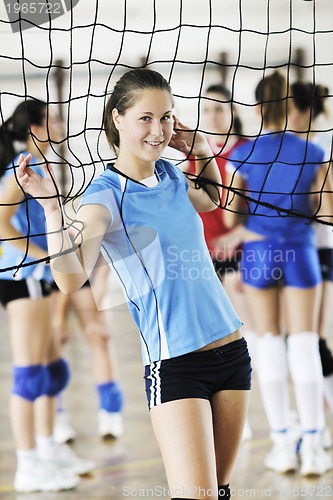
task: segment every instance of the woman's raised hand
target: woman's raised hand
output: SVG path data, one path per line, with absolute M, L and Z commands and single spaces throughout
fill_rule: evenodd
M 48 163 L 43 166 L 46 175 L 45 179 L 38 174 L 29 166 L 32 156 L 30 153 L 25 158 L 23 154 L 20 154 L 18 161 L 18 166 L 16 172 L 17 178 L 19 185 L 23 191 L 29 194 L 39 202 L 45 210 L 52 210 L 58 207 L 59 190 L 57 186 L 54 173 L 52 168 Z
M 201 133 L 188 127 L 182 123 L 174 116 L 174 132 L 169 143 L 169 146 L 187 155 L 190 154 L 194 156 L 203 157 L 208 156 L 212 156 L 212 154 L 205 136 Z

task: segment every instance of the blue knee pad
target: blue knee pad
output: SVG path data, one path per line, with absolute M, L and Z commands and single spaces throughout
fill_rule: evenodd
M 70 372 L 68 362 L 61 358 L 45 366 L 48 374 L 48 385 L 44 395 L 51 397 L 57 396 L 67 385 L 69 381 L 70 377 Z
M 45 366 L 41 365 L 32 365 L 24 367 L 14 366 L 13 373 L 13 382 L 12 393 L 21 397 L 31 402 L 33 402 L 39 397 L 45 394 L 49 382 L 49 378 Z
M 97 385 L 97 390 L 99 395 L 100 403 L 100 408 L 105 410 L 109 412 L 121 412 L 123 405 L 123 394 L 118 383 L 114 381 L 111 381 L 106 383 Z

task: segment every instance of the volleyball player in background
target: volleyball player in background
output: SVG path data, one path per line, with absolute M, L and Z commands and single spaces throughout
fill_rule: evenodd
M 237 148 L 230 157 L 230 162 L 227 167 L 230 172 L 229 185 L 243 194 L 246 186 L 249 198 L 242 268 L 242 275 L 258 337 L 256 345 L 256 368 L 262 397 L 271 432 L 273 447 L 265 459 L 266 466 L 280 473 L 296 469 L 297 461 L 295 446 L 290 437 L 290 414 L 288 392 L 288 365 L 293 384 L 302 433 L 302 443 L 300 453 L 302 475 L 322 474 L 332 468 L 332 458 L 322 449 L 321 436 L 323 421 L 323 379 L 319 348 L 318 319 L 321 288 L 321 273 L 313 228 L 306 218 L 317 214 L 329 222 L 333 221 L 332 181 L 327 174 L 330 165 L 323 163 L 323 151 L 316 145 L 286 131 L 287 109 L 287 88 L 285 79 L 278 71 L 260 80 L 256 88 L 257 108 L 262 120 L 262 132 L 257 139 Z M 232 225 L 241 200 L 232 192 L 226 202 L 230 210 L 225 213 L 226 222 Z M 286 325 L 280 325 L 280 305 L 281 295 L 284 299 L 284 310 L 286 314 Z M 281 333 L 281 328 L 289 333 L 287 341 L 288 349 Z M 320 200 L 316 195 L 310 193 L 320 193 Z
M 15 147 L 16 141 L 24 142 L 24 150 L 32 153 L 31 164 L 35 171 L 43 175 L 43 166 L 50 141 L 60 141 L 61 125 L 43 101 L 28 100 L 18 105 L 13 114 L 0 128 L 0 163 L 3 187 L 1 195 L 0 222 L 0 232 L 3 252 L 0 261 L 1 269 L 15 267 L 9 271 L 0 273 L 0 299 L 8 314 L 13 362 L 13 384 L 10 402 L 10 419 L 17 451 L 17 467 L 14 483 L 15 490 L 23 492 L 36 491 L 54 491 L 74 488 L 79 482 L 78 474 L 86 473 L 95 467 L 95 462 L 79 459 L 68 447 L 56 447 L 53 440 L 53 427 L 56 395 L 66 386 L 69 378 L 69 369 L 66 361 L 60 357 L 52 335 L 50 301 L 52 276 L 49 266 L 44 262 L 32 263 L 47 258 L 47 246 L 44 214 L 38 202 L 18 188 L 16 177 L 17 154 Z M 32 264 L 26 267 L 19 267 L 22 262 Z
M 332 332 L 329 331 L 332 319 L 333 293 L 333 227 L 318 223 L 314 224 L 322 278 L 322 291 L 319 314 L 319 348 L 324 378 L 324 397 L 331 412 L 333 415 L 333 357 L 329 345 L 333 339 Z M 332 133 L 321 130 L 318 121 L 319 117 L 327 114 L 325 103 L 329 93 L 328 89 L 322 85 L 302 82 L 294 82 L 290 88 L 291 98 L 289 99 L 288 126 L 290 130 L 302 135 L 305 139 L 313 142 L 321 147 L 325 152 L 324 161 L 330 163 L 332 156 Z M 323 435 L 323 445 L 327 448 L 332 446 L 332 438 L 326 425 Z M 328 175 L 333 176 L 333 172 L 331 170 Z
M 115 347 L 112 332 L 106 321 L 103 310 L 99 310 L 103 302 L 103 298 L 108 292 L 108 285 L 109 269 L 101 256 L 91 278 L 80 290 L 69 296 L 59 291 L 54 293 L 54 319 L 53 323 L 60 343 L 64 348 L 71 334 L 69 323 L 69 317 L 72 312 L 89 347 L 89 351 L 91 356 L 92 374 L 99 400 L 98 421 L 98 435 L 103 438 L 119 438 L 123 433 L 122 411 L 123 407 L 123 394 L 117 378 Z M 75 439 L 77 434 L 71 423 L 71 415 L 66 411 L 63 403 L 64 395 L 60 394 L 58 398 L 57 410 L 55 423 L 54 436 L 56 442 L 63 443 Z
M 202 111 L 201 115 L 207 140 L 216 160 L 223 184 L 225 177 L 225 166 L 229 155 L 234 148 L 246 141 L 241 137 L 242 131 L 242 124 L 232 104 L 231 95 L 228 89 L 221 84 L 209 86 L 202 98 Z M 241 224 L 229 229 L 224 223 L 222 210 L 217 208 L 212 211 L 199 214 L 203 221 L 205 239 L 214 263 L 215 270 L 222 281 L 228 271 L 236 271 L 239 267 L 239 256 L 237 252 L 242 242 L 242 232 L 243 228 Z M 191 174 L 195 174 L 196 168 L 195 158 L 190 157 L 188 170 Z M 224 204 L 226 193 L 222 191 L 222 205 Z
M 197 213 L 214 209 L 220 200 L 220 189 L 214 185 L 199 188 L 176 167 L 160 157 L 168 144 L 187 155 L 191 151 L 196 157 L 197 173 L 204 171 L 205 177 L 215 183 L 221 183 L 219 172 L 205 137 L 183 125 L 173 115 L 174 102 L 169 84 L 159 73 L 146 69 L 137 69 L 125 72 L 111 93 L 105 109 L 104 123 L 108 142 L 117 154 L 116 163 L 108 167 L 89 187 L 83 196 L 77 218 L 82 230 L 73 244 L 67 232 L 62 230 L 62 215 L 57 201 L 52 169 L 46 168 L 47 180 L 40 177 L 29 167 L 30 157 L 21 156 L 18 177 L 19 184 L 43 205 L 47 220 L 49 252 L 58 255 L 51 263 L 53 275 L 60 289 L 70 294 L 83 285 L 94 266 L 101 248 L 104 256 L 120 278 L 131 313 L 140 331 L 147 397 L 152 423 L 162 455 L 172 499 L 230 499 L 229 479 L 241 440 L 249 398 L 251 367 L 246 343 L 239 329 L 241 324 L 215 272 L 204 238 L 201 222 Z
M 255 347 L 255 341 L 256 337 L 247 300 L 244 293 L 240 274 L 239 265 L 241 257 L 244 228 L 244 221 L 240 219 L 238 224 L 231 228 L 227 227 L 224 222 L 224 211 L 219 206 L 215 210 L 199 214 L 203 222 L 205 239 L 216 271 L 234 307 L 244 323 L 244 335 L 247 341 L 252 363 L 254 367 Z M 206 137 L 217 163 L 223 184 L 226 178 L 226 173 L 225 169 L 229 154 L 237 147 L 246 141 L 242 135 L 242 123 L 232 99 L 231 93 L 223 84 L 213 84 L 208 87 L 202 98 L 201 116 L 203 124 L 200 128 L 205 130 Z M 249 423 L 247 420 L 244 430 L 243 440 L 252 438 L 252 431 Z M 188 172 L 195 175 L 196 167 L 194 158 L 190 156 Z M 223 207 L 227 192 L 223 190 L 221 203 Z

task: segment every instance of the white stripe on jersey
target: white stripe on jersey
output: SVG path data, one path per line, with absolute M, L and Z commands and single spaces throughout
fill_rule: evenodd
M 142 340 L 142 335 L 141 333 L 140 337 L 142 349 L 142 353 L 143 361 L 144 366 L 148 365 L 150 362 L 149 355 L 149 351 L 148 351 L 146 343 Z
M 121 192 L 124 192 L 125 190 L 127 180 L 126 177 L 123 176 L 118 174 L 118 178 L 120 183 Z
M 167 338 L 162 319 L 162 313 L 157 303 L 157 313 L 159 329 L 160 339 L 160 345 L 161 359 L 170 359 L 169 346 L 168 348 Z

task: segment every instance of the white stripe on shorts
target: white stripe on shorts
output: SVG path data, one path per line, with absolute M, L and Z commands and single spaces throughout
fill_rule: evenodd
M 161 404 L 161 386 L 160 371 L 161 361 L 156 361 L 158 362 L 154 362 L 150 365 L 151 371 L 151 372 L 148 378 L 149 379 L 151 380 L 150 393 L 150 402 L 149 407 L 151 408 L 157 405 Z
M 41 283 L 40 281 L 34 279 L 34 278 L 29 277 L 25 279 L 27 280 L 26 281 L 30 299 L 37 299 L 43 297 L 43 293 Z

